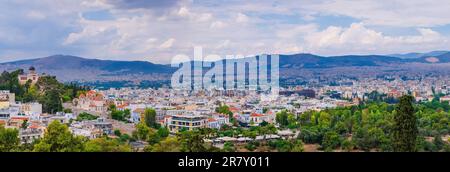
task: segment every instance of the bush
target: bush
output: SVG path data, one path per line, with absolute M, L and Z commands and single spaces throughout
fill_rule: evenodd
M 333 131 L 330 131 L 325 134 L 321 145 L 323 149 L 328 150 L 332 150 L 337 148 L 341 145 L 341 141 L 342 139 L 340 135 Z
M 95 116 L 91 114 L 83 112 L 84 113 L 79 114 L 77 117 L 76 121 L 92 120 L 96 120 L 98 117 L 99 116 Z
M 246 144 L 245 147 L 247 150 L 252 151 L 256 150 L 257 146 L 253 143 L 255 142 L 250 142 Z

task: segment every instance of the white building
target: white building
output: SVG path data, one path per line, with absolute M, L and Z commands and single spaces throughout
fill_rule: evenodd
M 44 129 L 45 128 L 30 128 L 26 129 L 20 129 L 19 132 L 19 137 L 22 144 L 27 143 L 32 143 L 34 141 L 43 137 L 45 132 Z
M 207 121 L 207 117 L 205 116 L 189 114 L 185 114 L 187 115 L 178 115 L 168 116 L 164 119 L 164 123 L 163 124 L 168 128 L 170 132 L 175 133 L 180 131 L 184 129 L 190 131 L 195 129 L 207 127 L 206 125 Z
M 104 98 L 102 94 L 92 90 L 85 94 L 81 94 L 78 99 L 74 99 L 74 102 L 73 102 L 76 106 L 76 108 L 87 111 L 91 112 L 95 112 L 100 113 L 107 111 L 107 106 L 106 106 Z
M 42 104 L 38 103 L 27 103 L 23 104 L 20 104 L 20 113 L 28 116 L 32 116 L 42 114 Z

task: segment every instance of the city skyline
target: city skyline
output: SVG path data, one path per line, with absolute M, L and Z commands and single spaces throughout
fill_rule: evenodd
M 310 53 L 327 56 L 334 55 L 361 54 L 386 54 L 420 52 L 450 49 L 447 45 L 449 38 L 450 19 L 447 18 L 450 5 L 447 1 L 392 1 L 387 3 L 368 0 L 358 1 L 264 1 L 255 2 L 176 0 L 162 1 L 94 0 L 93 1 L 77 0 L 53 2 L 55 1 L 22 1 L 6 2 L 1 5 L 0 50 L 0 62 L 48 56 L 56 54 L 66 54 L 84 57 L 114 60 L 140 60 L 167 65 L 175 54 L 192 54 L 193 46 L 203 46 L 206 54 L 212 53 L 221 55 L 234 54 L 242 54 L 247 55 L 267 53 L 285 54 Z
M 401 169 L 424 167 L 428 170 L 437 165 L 446 165 L 445 153 L 450 151 L 450 0 L 187 0 L 6 0 L 0 4 L 0 152 L 3 164 L 13 168 L 30 168 L 34 170 L 46 165 L 63 170 L 67 168 L 83 170 L 110 167 L 116 170 L 129 171 L 135 168 L 163 169 L 176 171 L 229 169 L 236 170 L 320 169 L 337 167 L 360 170 L 359 166 L 383 170 L 397 166 Z M 391 152 L 387 157 L 378 153 Z

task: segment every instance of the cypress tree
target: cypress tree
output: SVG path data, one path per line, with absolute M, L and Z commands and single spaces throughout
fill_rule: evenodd
M 396 115 L 394 116 L 393 137 L 394 151 L 399 152 L 412 152 L 416 151 L 416 139 L 418 134 L 417 121 L 413 105 L 413 97 L 409 95 L 406 95 L 401 97 L 399 102 L 396 108 Z

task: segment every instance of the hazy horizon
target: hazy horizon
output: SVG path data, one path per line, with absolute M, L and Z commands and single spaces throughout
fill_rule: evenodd
M 161 63 L 145 60 L 137 60 L 117 59 L 106 59 L 94 57 L 85 57 L 77 55 L 65 54 L 52 54 L 54 55 L 50 55 L 41 57 L 30 57 L 21 59 L 2 61 L 0 58 L 0 64 L 4 63 L 8 63 L 26 60 L 31 60 L 45 58 L 55 56 L 70 56 L 93 60 L 104 60 L 123 61 L 141 61 L 150 62 L 156 64 L 166 65 L 170 65 L 170 62 L 165 63 Z M 374 55 L 385 56 L 396 57 L 393 55 L 397 55 L 416 54 L 414 53 L 421 54 L 425 54 L 435 52 L 450 52 L 450 50 L 434 50 L 436 51 L 424 52 L 414 52 L 402 53 L 382 54 L 349 54 L 333 55 L 329 56 L 317 54 L 309 53 L 301 53 L 303 52 L 296 53 L 278 54 L 281 55 L 287 55 L 306 54 L 310 54 L 319 56 L 324 57 L 328 57 L 349 56 L 367 56 Z M 244 57 L 248 57 L 250 56 L 246 56 Z M 193 56 L 188 56 L 190 57 L 194 56 L 192 55 Z M 263 54 L 265 53 L 260 53 Z
M 265 0 L 261 1 L 221 1 L 177 0 L 158 1 L 150 0 L 63 0 L 57 1 L 49 0 L 31 1 L 19 0 L 0 3 L 0 62 L 14 61 L 24 59 L 43 57 L 56 54 L 63 54 L 107 60 L 144 61 L 161 64 L 169 64 L 172 57 L 178 54 L 192 55 L 194 46 L 202 46 L 205 54 L 217 54 L 223 56 L 230 54 L 286 54 L 309 53 L 324 56 L 387 54 L 401 54 L 415 52 L 426 52 L 438 50 L 449 50 L 450 24 L 449 12 L 450 2 L 445 0 L 430 1 L 412 0 L 397 0 L 387 3 L 374 0 L 352 1 L 347 0 L 335 1 L 316 0 L 286 1 Z

